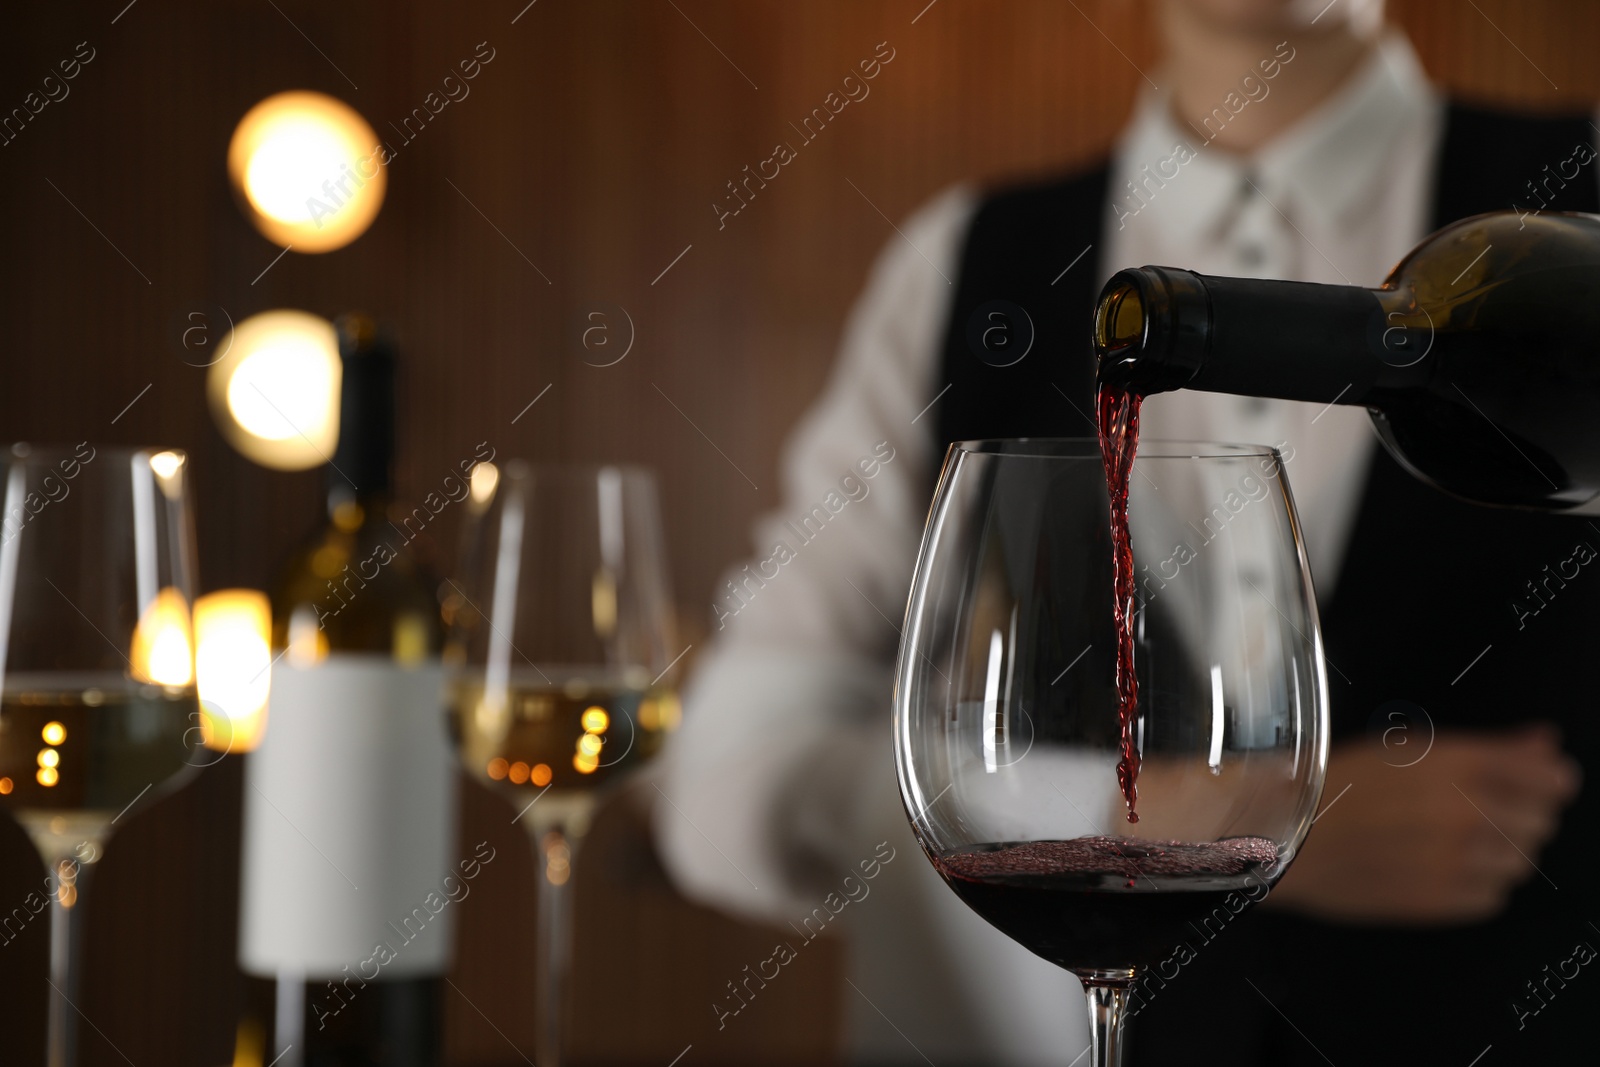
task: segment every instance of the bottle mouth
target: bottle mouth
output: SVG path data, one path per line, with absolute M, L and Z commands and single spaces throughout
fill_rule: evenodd
M 1109 354 L 1127 349 L 1143 339 L 1145 324 L 1144 307 L 1137 286 L 1119 275 L 1111 280 L 1102 294 L 1097 310 L 1095 330 L 1095 345 L 1098 355 L 1103 359 Z
M 1199 275 L 1180 269 L 1148 266 L 1119 271 L 1103 287 L 1096 309 L 1093 337 L 1099 383 L 1144 395 L 1182 387 L 1195 375 L 1208 345 L 1211 325 L 1209 299 Z

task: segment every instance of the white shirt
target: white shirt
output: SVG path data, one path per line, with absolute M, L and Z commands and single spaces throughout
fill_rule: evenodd
M 755 525 L 755 561 L 719 590 L 713 612 L 722 627 L 686 693 L 686 718 L 663 763 L 656 832 L 665 861 L 684 892 L 736 913 L 797 928 L 855 873 L 858 897 L 840 910 L 838 926 L 849 934 L 848 1046 L 857 1062 L 1061 1065 L 1087 1045 L 1086 1016 L 1075 980 L 984 923 L 944 886 L 911 838 L 895 784 L 889 729 L 893 659 L 927 506 L 928 477 L 938 458 L 930 433 L 946 319 L 977 194 L 959 187 L 944 193 L 910 219 L 880 257 L 848 322 L 833 378 L 789 441 L 783 460 L 784 504 Z M 1407 41 L 1389 36 L 1336 96 L 1250 158 L 1231 156 L 1177 125 L 1163 96 L 1147 93 L 1115 150 L 1099 271 L 1157 263 L 1220 275 L 1272 277 L 1374 286 L 1427 231 L 1443 110 Z M 1143 425 L 1161 437 L 1287 444 L 1289 479 L 1302 515 L 1314 575 L 1325 597 L 1345 542 L 1375 436 L 1362 409 L 1179 391 L 1149 398 Z M 1144 197 L 1130 200 L 1131 183 L 1182 143 L 1196 153 L 1168 180 L 1144 183 Z M 859 867 L 884 840 L 897 851 L 871 882 L 862 882 Z M 819 535 L 798 528 L 815 506 L 834 512 Z M 894 457 L 863 477 L 881 441 Z M 1082 250 L 1062 248 L 1063 267 Z M 799 930 L 789 945 L 805 954 Z

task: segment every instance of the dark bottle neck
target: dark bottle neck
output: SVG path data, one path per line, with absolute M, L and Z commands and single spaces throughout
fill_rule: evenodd
M 392 472 L 395 444 L 395 358 L 392 346 L 378 332 L 372 320 L 360 315 L 344 315 L 337 322 L 342 368 L 339 441 L 326 477 L 330 515 L 350 504 L 357 504 L 369 515 L 381 515 L 392 497 Z
M 1425 377 L 1434 334 L 1426 314 L 1415 307 L 1409 291 L 1269 280 L 1212 277 L 1174 268 L 1149 266 L 1117 272 L 1102 290 L 1093 327 L 1100 383 L 1146 394 L 1182 388 L 1302 401 L 1380 406 L 1386 391 L 1415 384 Z

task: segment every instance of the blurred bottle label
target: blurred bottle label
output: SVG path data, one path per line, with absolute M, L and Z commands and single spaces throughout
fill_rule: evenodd
M 450 872 L 456 820 L 456 768 L 444 722 L 444 672 L 436 660 L 406 669 L 384 655 L 335 654 L 314 666 L 298 669 L 282 659 L 273 667 L 267 731 L 259 748 L 246 757 L 243 827 L 239 961 L 244 972 L 265 977 L 292 971 L 312 980 L 355 977 L 363 981 L 441 973 L 449 966 L 453 919 L 440 886 Z

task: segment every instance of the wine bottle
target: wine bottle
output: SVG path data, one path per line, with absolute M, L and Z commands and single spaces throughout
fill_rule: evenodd
M 368 319 L 348 315 L 338 323 L 343 370 L 338 448 L 328 467 L 328 521 L 291 560 L 273 600 L 274 653 L 266 732 L 258 749 L 246 756 L 239 958 L 249 1007 L 237 1034 L 240 1061 L 294 1067 L 435 1067 L 441 1062 L 441 991 L 452 943 L 452 911 L 441 904 L 441 881 L 452 872 L 456 777 L 443 712 L 442 627 L 436 598 L 401 529 L 390 522 L 395 359 Z
M 1501 212 L 1461 220 L 1428 237 L 1399 263 L 1381 288 L 1213 277 L 1173 268 L 1149 266 L 1117 272 L 1103 288 L 1095 314 L 1093 339 L 1102 386 L 1142 395 L 1181 388 L 1367 407 L 1382 440 L 1397 460 L 1418 478 L 1462 499 L 1485 504 L 1600 514 L 1600 303 L 1600 216 Z

